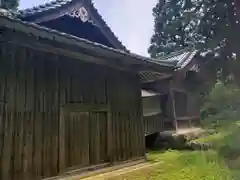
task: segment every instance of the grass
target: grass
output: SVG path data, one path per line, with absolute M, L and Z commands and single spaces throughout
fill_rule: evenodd
M 163 152 L 150 152 L 148 156 L 148 160 L 153 163 L 156 162 L 162 162 L 158 164 L 158 165 L 130 173 L 125 174 L 120 176 L 109 179 L 110 180 L 240 180 L 240 145 L 239 141 L 240 129 L 240 123 L 231 121 L 224 121 L 214 127 L 216 133 L 199 139 L 196 141 L 201 142 L 211 142 L 214 146 L 215 149 L 203 152 L 199 151 L 175 151 L 171 150 Z M 208 123 L 207 127 L 213 128 Z
M 204 153 L 195 151 L 188 151 L 182 152 L 169 150 L 165 152 L 150 152 L 148 158 L 151 163 L 158 162 L 162 162 L 157 165 L 149 168 L 141 169 L 141 170 L 126 174 L 116 177 L 109 179 L 112 180 L 228 180 L 232 179 L 229 170 L 225 168 L 224 162 L 219 158 L 217 153 L 213 151 L 209 151 Z

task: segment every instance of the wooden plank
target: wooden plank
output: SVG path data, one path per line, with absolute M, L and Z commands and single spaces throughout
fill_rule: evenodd
M 58 157 L 59 145 L 58 141 L 59 137 L 59 130 L 58 132 L 59 124 L 59 111 L 57 112 L 55 112 L 53 116 L 54 124 L 53 122 L 54 126 L 53 124 L 54 129 L 53 142 L 52 150 L 53 156 L 52 154 L 53 158 L 53 175 L 57 175 L 59 171 L 58 166 Z
M 77 133 L 76 129 L 77 113 L 73 113 L 73 116 L 71 116 L 72 120 L 71 118 L 71 127 L 70 131 L 71 133 L 71 166 L 73 167 L 77 165 L 76 162 L 77 164 L 77 154 L 78 154 L 77 150 L 76 146 L 77 148 L 76 137 L 76 131 Z
M 132 139 L 132 112 L 130 111 L 129 113 L 128 126 L 129 138 L 128 136 L 129 150 L 129 158 L 133 157 L 132 156 L 132 151 L 133 143 L 131 137 Z
M 45 127 L 46 132 L 45 130 L 45 132 L 46 152 L 46 162 L 45 166 L 46 177 L 50 177 L 52 173 L 51 172 L 51 162 L 52 164 L 51 159 L 52 158 L 51 155 L 52 155 L 51 152 L 51 141 L 52 131 L 51 133 L 52 128 L 51 119 L 50 120 L 51 115 L 51 111 L 50 106 L 48 110 L 46 113 L 46 118 L 45 122 L 47 127 Z M 46 94 L 50 93 L 48 92 L 50 91 L 46 92 Z
M 33 163 L 32 165 L 33 159 L 33 144 L 34 124 L 34 115 L 33 108 L 35 107 L 34 102 L 34 72 L 34 67 L 32 59 L 33 59 L 33 55 L 32 52 L 28 52 L 28 57 L 26 58 L 30 60 L 26 62 L 28 65 L 26 71 L 27 91 L 27 96 L 26 107 L 28 111 L 26 115 L 27 126 L 26 128 L 27 132 L 26 145 L 26 161 L 27 175 L 26 180 L 31 180 L 33 177 Z
M 37 112 L 35 118 L 35 128 L 34 145 L 34 153 L 33 162 L 35 170 L 34 171 L 34 176 L 37 177 L 41 177 L 42 175 L 42 145 L 43 143 L 42 139 L 43 133 L 42 135 L 43 130 L 42 115 L 42 113 L 41 112 Z
M 107 148 L 107 134 L 106 136 L 107 130 L 107 113 L 105 112 L 97 112 L 98 116 L 99 132 L 99 139 L 98 137 L 99 145 L 98 143 L 99 147 L 99 161 L 100 159 L 99 163 L 101 163 L 106 162 L 108 157 L 106 156 L 108 155 Z
M 37 80 L 36 88 L 36 92 L 35 99 L 36 97 L 35 108 L 35 128 L 36 126 L 35 143 L 36 152 L 35 155 L 35 176 L 38 177 L 43 177 L 44 175 L 44 127 L 45 110 L 44 109 L 44 73 L 45 71 L 44 66 L 43 55 L 45 54 L 38 53 L 38 57 L 36 60 L 36 82 Z
M 0 65 L 1 71 L 0 70 L 1 76 L 1 95 L 1 99 L 0 108 L 1 106 L 0 113 L 1 113 L 0 116 L 0 176 L 1 176 L 3 168 L 2 166 L 3 158 L 4 141 L 4 137 L 5 117 L 5 105 L 7 85 L 6 68 L 5 66 L 6 62 L 4 54 L 5 56 L 6 47 L 2 46 L 1 47 L 1 59 L 0 57 L 1 63 L 1 67 Z
M 71 123 L 70 125 L 71 120 L 70 113 L 71 112 L 65 111 L 65 154 L 66 158 L 65 156 L 66 166 L 65 164 L 66 168 L 70 166 L 70 154 L 69 156 L 70 150 L 70 146 L 69 143 L 70 145 L 69 136 L 70 138 L 69 134 L 70 128 Z
M 82 159 L 83 155 L 84 145 L 83 143 L 84 141 L 83 139 L 85 138 L 78 138 L 80 137 L 84 137 L 84 122 L 82 120 L 81 115 L 82 117 L 81 113 L 78 113 L 76 124 L 76 127 L 75 127 L 77 131 L 76 130 L 76 134 L 75 138 L 77 141 L 77 165 L 81 167 L 83 166 L 83 157 Z
M 59 171 L 61 172 L 65 170 L 66 166 L 65 147 L 66 147 L 65 142 L 65 110 L 62 106 L 60 109 L 59 127 Z
M 123 157 L 124 146 L 123 141 L 123 123 L 122 114 L 124 113 L 119 113 L 118 116 L 118 125 L 117 123 L 118 130 L 119 146 L 119 157 L 121 161 L 124 160 Z
M 123 150 L 122 148 L 123 152 L 123 160 L 126 160 L 127 158 L 127 149 L 126 136 L 127 132 L 126 131 L 126 122 L 125 124 L 126 120 L 126 114 L 125 112 L 122 116 L 122 140 Z
M 112 116 L 112 112 L 110 108 L 109 111 L 107 113 L 107 131 L 108 143 L 107 141 L 108 145 L 108 157 L 110 162 L 112 163 L 114 160 L 114 156 L 113 152 L 114 154 L 113 150 L 114 152 L 113 147 L 114 147 L 113 144 L 113 134 L 112 123 L 113 119 Z
M 55 101 L 55 109 L 53 118 L 54 120 L 54 131 L 55 133 L 53 141 L 54 143 L 53 147 L 54 151 L 53 158 L 53 166 L 54 174 L 56 174 L 57 175 L 59 171 L 58 166 L 58 162 L 59 144 L 59 126 L 60 108 L 60 83 L 61 79 L 60 73 L 61 75 L 60 67 L 59 58 L 57 55 L 55 63 L 55 88 L 54 86 L 55 94 L 54 93 Z
M 95 121 L 96 129 L 95 133 L 95 137 L 93 137 L 91 138 L 95 138 L 95 149 L 94 147 L 95 151 L 95 162 L 97 165 L 100 161 L 100 127 L 99 123 L 100 125 L 99 113 L 95 113 L 95 118 L 97 118 L 93 121 Z
M 13 83 L 14 69 L 14 53 L 11 54 L 7 53 L 6 56 L 7 61 L 6 62 L 6 74 L 7 78 L 6 85 L 7 90 L 6 91 L 6 99 L 8 102 L 8 104 L 5 110 L 7 112 L 5 118 L 4 131 L 4 135 L 3 146 L 4 146 L 2 154 L 2 179 L 11 179 L 12 174 L 11 169 L 12 162 L 11 161 L 12 152 L 13 140 L 14 112 L 13 108 L 14 104 L 14 99 L 13 101 L 14 93 Z M 6 45 L 8 49 L 8 53 L 9 51 L 10 50 L 14 52 L 14 48 L 12 46 L 8 46 Z M 8 156 L 10 152 L 11 156 Z
M 129 112 L 127 112 L 125 119 L 125 132 L 126 134 L 125 138 L 126 148 L 126 159 L 129 159 L 130 155 L 130 151 L 129 140 L 130 142 L 129 137 Z
M 11 169 L 10 174 L 11 172 L 11 178 L 14 179 L 14 175 L 15 175 L 17 170 L 16 169 L 17 164 L 16 162 L 18 154 L 18 145 L 17 147 L 18 139 L 18 128 L 19 130 L 18 122 L 16 118 L 17 106 L 17 91 L 18 83 L 17 85 L 18 73 L 18 65 L 17 61 L 15 57 L 17 56 L 17 51 L 13 51 L 12 54 L 13 63 L 12 66 L 13 71 L 12 74 L 12 83 L 11 81 L 12 87 L 12 115 L 13 127 L 12 136 L 13 140 L 12 145 L 12 152 L 10 153 L 12 157 L 11 160 Z
M 21 172 L 20 174 L 21 168 L 21 161 L 19 161 L 21 155 L 20 152 L 21 145 L 20 136 L 21 120 L 20 115 L 22 115 L 18 112 L 16 115 L 16 119 L 14 123 L 15 124 L 15 128 L 14 130 L 15 134 L 14 139 L 14 171 L 13 178 L 14 180 L 20 178 L 21 178 Z
M 85 113 L 81 113 L 81 122 L 83 129 L 82 128 L 83 132 L 83 145 L 82 143 L 83 147 L 83 154 L 82 152 L 83 165 L 85 166 L 90 164 L 89 159 L 90 161 L 89 156 L 89 141 L 90 143 L 89 130 L 90 126 L 89 124 L 90 122 L 89 117 L 89 113 L 87 112 Z
M 96 131 L 96 114 L 92 113 L 90 115 L 90 138 L 89 136 L 90 140 L 90 163 L 91 165 L 95 165 L 96 163 L 96 156 L 95 147 L 96 135 L 95 137 Z
M 47 177 L 48 175 L 49 166 L 48 161 L 48 155 L 47 152 L 48 154 L 47 150 L 48 152 L 47 147 L 48 149 L 47 145 L 48 146 L 47 142 L 48 136 L 48 127 L 47 112 L 45 111 L 42 113 L 43 117 L 42 115 L 43 129 L 43 152 L 42 156 L 43 160 L 42 161 L 43 177 Z
M 11 171 L 11 156 L 9 156 L 9 152 L 11 155 L 12 151 L 12 145 L 13 139 L 12 135 L 13 131 L 13 114 L 11 112 L 7 112 L 5 117 L 4 140 L 4 145 L 2 161 L 2 179 L 11 179 L 11 175 L 12 175 L 10 171 Z
M 32 113 L 33 112 L 30 111 L 26 112 L 25 121 L 26 119 L 26 127 L 25 127 L 27 132 L 26 133 L 25 151 L 24 155 L 25 159 L 25 166 L 26 174 L 25 179 L 27 180 L 31 180 L 32 178 L 32 158 L 33 148 L 32 150 L 33 142 L 33 118 Z

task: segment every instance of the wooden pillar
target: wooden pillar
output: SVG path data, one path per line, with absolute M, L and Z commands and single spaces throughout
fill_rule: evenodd
M 175 100 L 174 91 L 173 93 L 172 84 L 173 83 L 171 80 L 170 85 L 169 92 L 169 96 L 171 103 L 171 114 L 172 112 L 171 117 L 173 121 L 174 127 L 175 125 L 175 130 L 179 129 L 178 128 L 178 126 L 176 116 L 176 110 L 175 106 L 176 108 L 175 104 L 176 106 Z
M 141 94 L 141 83 L 139 79 L 138 88 L 137 86 L 138 92 L 138 104 L 140 119 L 139 119 L 141 123 L 140 122 L 140 126 L 141 144 L 142 148 L 141 152 L 144 156 L 145 160 L 147 159 L 145 147 L 146 142 L 145 141 L 145 125 L 146 125 L 144 120 L 143 109 L 143 104 Z

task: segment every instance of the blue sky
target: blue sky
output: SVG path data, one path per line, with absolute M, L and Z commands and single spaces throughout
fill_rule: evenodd
M 107 23 L 111 28 L 118 38 L 122 41 L 125 46 L 133 52 L 143 55 L 148 56 L 147 49 L 149 45 L 150 39 L 153 33 L 153 24 L 152 9 L 155 5 L 158 0 L 144 0 L 146 1 L 141 0 L 141 4 L 139 0 L 93 0 L 96 7 Z M 51 0 L 20 0 L 20 8 L 26 8 L 41 4 Z

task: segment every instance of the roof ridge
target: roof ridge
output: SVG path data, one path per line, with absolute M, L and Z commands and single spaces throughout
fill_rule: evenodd
M 17 10 L 17 13 L 21 14 L 19 15 L 28 14 L 25 12 L 31 12 L 29 11 L 37 10 L 37 9 L 49 6 L 59 3 L 64 3 L 62 2 L 66 3 L 74 1 L 72 0 L 51 0 L 49 1 L 44 3 L 28 8 Z

